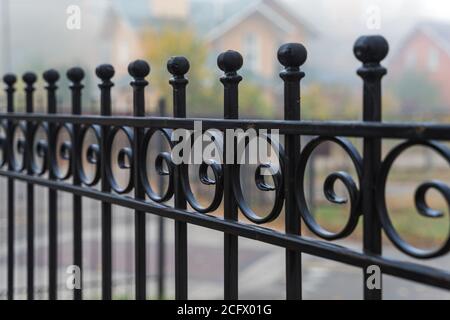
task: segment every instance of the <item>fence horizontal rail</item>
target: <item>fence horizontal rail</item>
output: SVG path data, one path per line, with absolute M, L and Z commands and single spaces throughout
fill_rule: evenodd
M 135 210 L 143 211 L 163 217 L 239 236 L 298 251 L 304 253 L 354 266 L 363 268 L 369 265 L 379 265 L 383 273 L 405 279 L 445 289 L 450 289 L 450 273 L 431 267 L 406 262 L 387 259 L 380 256 L 365 254 L 342 246 L 298 236 L 281 233 L 271 229 L 223 219 L 219 217 L 182 210 L 150 202 L 141 201 L 125 196 L 102 192 L 96 189 L 77 186 L 58 181 L 52 181 L 44 178 L 29 176 L 24 174 L 0 170 L 0 176 L 8 177 L 61 191 L 105 202 Z
M 178 129 L 194 130 L 194 122 L 201 121 L 203 130 L 214 129 L 222 130 L 231 129 L 279 130 L 280 134 L 318 135 L 352 137 L 373 137 L 391 139 L 417 139 L 450 140 L 450 125 L 426 122 L 415 122 L 411 123 L 393 122 L 335 121 L 301 120 L 297 121 L 281 120 L 250 120 L 242 119 L 236 120 L 201 118 L 174 118 L 150 116 L 146 117 L 120 116 L 80 116 L 64 114 L 50 115 L 46 114 L 6 113 L 0 113 L 0 118 L 7 120 L 56 123 L 68 123 L 84 125 L 128 126 L 132 127 Z

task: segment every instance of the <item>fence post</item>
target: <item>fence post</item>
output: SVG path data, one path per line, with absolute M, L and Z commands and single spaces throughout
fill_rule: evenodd
M 146 300 L 146 212 L 135 210 L 135 279 L 136 283 L 135 288 L 136 300 Z M 134 81 L 130 82 L 133 89 L 133 115 L 136 117 L 145 117 L 145 88 L 149 83 L 144 79 L 150 72 L 150 67 L 147 62 L 141 60 L 137 60 L 129 64 L 128 69 L 129 74 L 133 77 Z M 140 127 L 135 127 L 134 132 L 133 147 L 134 187 L 135 199 L 145 200 L 145 190 L 141 183 L 140 172 L 138 169 L 140 163 L 140 159 L 145 156 L 145 150 L 142 150 L 142 145 L 144 129 Z
M 224 87 L 224 119 L 238 119 L 238 86 L 242 78 L 237 72 L 243 66 L 243 59 L 240 53 L 230 50 L 219 54 L 217 61 L 218 67 L 225 73 L 220 79 Z M 238 237 L 224 232 L 224 299 L 229 300 L 238 300 Z M 224 150 L 223 154 L 224 166 L 224 218 L 229 220 L 238 221 L 238 206 L 233 192 L 232 181 L 237 158 L 235 140 L 230 146 L 226 141 L 226 136 L 224 136 Z M 227 156 L 231 152 L 233 155 L 232 164 L 228 163 Z
M 187 287 L 188 268 L 187 261 L 187 223 L 175 220 L 175 298 L 178 300 L 187 300 L 188 296 Z M 188 60 L 184 57 L 172 57 L 167 64 L 167 68 L 172 77 L 169 82 L 173 89 L 173 114 L 175 118 L 186 118 L 186 88 L 188 81 L 184 75 L 188 72 L 190 66 Z M 183 210 L 187 210 L 187 202 L 182 188 L 181 179 L 182 170 L 186 170 L 185 164 L 176 165 L 174 172 L 174 194 L 175 208 Z
M 279 76 L 284 80 L 284 114 L 285 120 L 300 120 L 300 82 L 305 74 L 300 70 L 300 66 L 306 61 L 307 55 L 307 51 L 303 45 L 296 43 L 289 43 L 283 45 L 279 48 L 277 56 L 279 61 L 284 67 Z M 285 135 L 285 170 L 284 175 L 285 201 L 285 231 L 289 234 L 301 234 L 301 216 L 297 207 L 294 193 L 295 187 L 295 168 L 300 156 L 300 135 Z M 286 249 L 286 298 L 290 300 L 302 298 L 302 276 L 301 255 L 299 251 Z
M 83 267 L 82 262 L 82 200 L 81 196 L 73 194 L 73 258 L 74 264 L 80 268 L 80 283 L 82 284 Z M 76 67 L 68 70 L 67 77 L 72 83 L 70 87 L 72 94 L 71 100 L 72 104 L 72 115 L 81 115 L 81 91 L 84 87 L 81 83 L 84 77 L 84 71 L 80 68 Z M 72 131 L 73 136 L 72 139 L 72 152 L 71 156 L 72 160 L 72 170 L 73 184 L 79 186 L 81 185 L 81 180 L 79 174 L 79 164 L 76 160 L 79 154 L 82 152 L 80 142 L 80 124 L 73 124 Z M 82 300 L 82 290 L 74 288 L 74 300 Z
M 101 206 L 101 231 L 102 243 L 101 247 L 102 255 L 102 300 L 112 300 L 112 223 L 111 204 L 107 202 L 102 201 Z M 98 86 L 100 90 L 100 109 L 101 116 L 111 116 L 111 89 L 114 84 L 111 79 L 114 75 L 115 71 L 112 65 L 106 64 L 102 64 L 96 68 L 96 75 L 102 81 Z M 101 192 L 111 192 L 111 187 L 107 178 L 106 165 L 107 159 L 104 159 L 104 155 L 107 154 L 107 150 L 110 146 L 105 143 L 109 132 L 109 126 L 103 125 L 101 128 L 100 152 L 101 156 L 100 162 L 101 180 Z
M 57 300 L 57 191 L 49 187 L 48 192 L 49 227 L 48 233 L 49 237 L 49 300 Z M 51 69 L 43 73 L 43 77 L 47 84 L 46 88 L 47 92 L 47 110 L 48 114 L 56 114 L 56 93 L 57 87 L 56 83 L 59 79 L 59 73 L 55 70 Z M 49 122 L 48 125 L 48 164 L 49 180 L 56 180 L 53 164 L 53 159 L 56 159 L 57 155 L 56 144 L 56 128 L 55 123 Z
M 15 193 L 14 178 L 7 178 L 7 185 L 8 194 L 7 205 L 7 226 L 8 230 L 7 241 L 7 292 L 8 300 L 13 300 L 14 296 L 14 234 L 15 226 L 14 222 L 15 216 L 15 206 L 14 202 L 15 198 Z M 6 74 L 3 79 L 6 85 L 7 103 L 7 113 L 14 113 L 14 94 L 15 90 L 14 85 L 17 80 L 16 76 L 13 74 Z M 13 122 L 8 120 L 7 134 L 6 153 L 8 161 L 8 170 L 14 170 L 13 139 Z
M 27 183 L 27 300 L 34 300 L 34 185 L 31 183 Z M 26 144 L 25 157 L 27 173 L 29 175 L 33 174 L 32 162 L 33 146 L 33 122 L 28 121 L 26 125 Z M 36 82 L 37 78 L 35 74 L 27 71 L 22 78 L 26 85 L 25 87 L 26 101 L 26 112 L 32 114 L 33 112 L 33 101 L 34 83 Z
M 160 216 L 158 226 L 158 299 L 161 300 L 165 298 L 165 218 Z M 166 116 L 166 100 L 163 98 L 161 98 L 158 103 L 159 107 L 159 116 L 164 117 Z M 161 193 L 164 186 L 164 177 L 160 174 L 158 182 Z M 159 148 L 159 152 L 163 152 L 163 142 L 161 137 Z
M 357 59 L 364 64 L 358 69 L 357 73 L 363 80 L 363 121 L 376 122 L 380 122 L 382 117 L 381 98 L 381 79 L 388 71 L 379 64 L 386 56 L 388 52 L 388 42 L 381 36 L 362 36 L 356 42 L 354 46 L 354 53 Z M 364 253 L 371 254 L 380 255 L 382 251 L 381 224 L 376 210 L 375 197 L 374 192 L 376 177 L 381 161 L 381 138 L 364 138 L 363 149 L 363 165 L 362 184 L 361 188 L 362 194 L 363 230 L 363 245 Z M 382 299 L 382 289 L 369 289 L 366 282 L 368 277 L 366 266 L 363 271 L 364 273 L 364 299 Z

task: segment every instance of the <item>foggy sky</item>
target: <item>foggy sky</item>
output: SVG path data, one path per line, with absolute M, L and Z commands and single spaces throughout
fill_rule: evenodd
M 27 68 L 42 70 L 50 66 L 83 64 L 93 66 L 102 62 L 98 52 L 100 29 L 109 27 L 104 15 L 109 0 L 10 0 L 12 52 L 12 68 L 21 72 Z M 391 43 L 391 49 L 395 50 L 396 46 L 414 24 L 425 19 L 450 19 L 450 2 L 446 0 L 342 0 L 282 0 L 316 29 L 321 34 L 315 45 L 310 47 L 310 64 L 328 64 L 331 72 L 343 70 L 352 64 L 351 49 L 354 41 L 360 34 L 375 33 L 383 34 Z M 77 31 L 68 31 L 65 26 L 67 15 L 65 11 L 69 4 L 80 5 L 82 12 L 82 29 Z M 366 8 L 372 5 L 379 6 L 381 14 L 381 30 L 368 30 L 366 24 Z M 227 0 L 210 0 L 216 2 L 222 1 L 226 4 Z M 4 68 L 0 67 L 0 72 L 5 72 Z M 246 1 L 242 1 L 244 7 Z

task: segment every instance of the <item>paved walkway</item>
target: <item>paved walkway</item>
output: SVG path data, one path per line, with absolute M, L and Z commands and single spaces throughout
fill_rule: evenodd
M 284 249 L 245 239 L 239 238 L 239 297 L 243 299 L 285 299 Z M 188 229 L 189 253 L 189 299 L 223 299 L 223 237 L 222 233 L 190 225 Z M 361 299 L 363 281 L 360 269 L 303 254 L 303 293 L 305 299 Z M 120 212 L 121 223 L 114 228 L 113 234 L 114 260 L 113 265 L 115 284 L 114 294 L 116 298 L 133 298 L 133 224 L 132 215 Z M 94 220 L 91 231 L 84 231 L 84 277 L 93 289 L 86 289 L 85 295 L 92 298 L 100 298 L 100 235 Z M 384 299 L 450 299 L 450 292 L 421 285 L 408 281 L 396 279 L 389 276 L 383 276 Z M 152 216 L 148 222 L 148 274 L 149 298 L 156 297 L 156 260 L 157 218 Z M 174 298 L 174 264 L 173 221 L 166 220 L 166 297 Z M 71 234 L 67 233 L 60 236 L 59 260 L 61 289 L 59 290 L 61 298 L 71 298 L 71 292 L 64 287 L 66 275 L 65 270 L 71 260 Z M 46 242 L 45 237 L 36 240 L 36 255 L 37 259 L 36 274 L 37 285 L 45 288 L 46 280 Z M 16 247 L 16 262 L 18 267 L 16 273 L 16 285 L 25 286 L 25 242 L 17 242 Z M 5 281 L 6 247 L 0 246 L 0 298 L 4 298 Z M 392 247 L 386 247 L 384 251 L 387 257 L 412 261 Z M 448 270 L 450 266 L 450 255 L 430 262 L 434 266 Z M 344 241 L 343 245 L 357 249 L 361 247 L 358 243 Z M 37 297 L 45 298 L 45 291 Z M 17 297 L 25 297 L 19 293 Z

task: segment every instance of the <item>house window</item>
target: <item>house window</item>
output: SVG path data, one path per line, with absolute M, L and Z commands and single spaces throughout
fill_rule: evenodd
M 438 69 L 439 65 L 439 52 L 434 47 L 430 47 L 428 53 L 428 58 L 427 63 L 429 71 L 434 72 Z
M 248 34 L 244 36 L 243 50 L 244 54 L 244 62 L 247 67 L 252 71 L 254 72 L 258 72 L 260 68 L 260 52 L 259 43 L 257 35 L 253 34 Z

